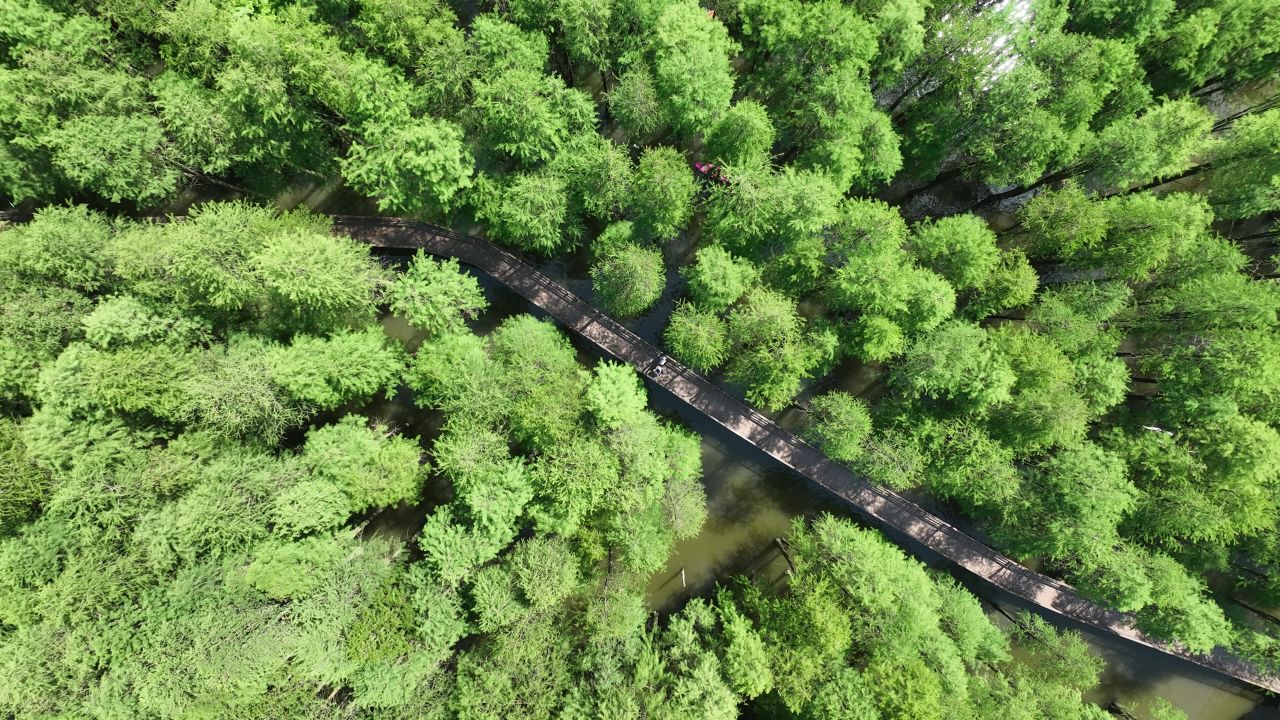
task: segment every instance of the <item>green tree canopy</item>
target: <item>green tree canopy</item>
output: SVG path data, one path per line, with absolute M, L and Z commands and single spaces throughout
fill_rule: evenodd
M 460 270 L 456 259 L 437 260 L 429 259 L 420 249 L 405 271 L 395 279 L 384 295 L 392 311 L 405 317 L 410 323 L 432 335 L 461 330 L 464 326 L 463 321 L 474 318 L 489 306 L 476 278 Z
M 646 150 L 641 156 L 632 181 L 629 208 L 639 230 L 646 235 L 661 242 L 671 239 L 685 227 L 691 215 L 696 187 L 691 170 L 681 153 L 673 148 L 663 146 Z
M 728 110 L 733 92 L 734 80 L 730 65 L 730 56 L 734 51 L 734 45 L 723 24 L 695 3 L 684 1 L 668 4 L 658 15 L 653 31 L 653 58 L 654 84 L 660 103 L 672 125 L 685 135 L 704 133 Z
M 755 283 L 759 273 L 748 261 L 734 256 L 720 246 L 713 245 L 698 249 L 694 263 L 685 269 L 684 273 L 692 299 L 698 306 L 714 312 L 721 312 L 737 301 Z
M 665 285 L 665 273 L 661 252 L 657 249 L 631 244 L 625 244 L 610 248 L 592 265 L 591 272 L 593 288 L 600 303 L 608 312 L 623 316 L 634 315 L 645 311 L 659 299 Z
M 871 416 L 865 403 L 854 396 L 841 391 L 833 391 L 813 398 L 813 422 L 806 430 L 806 436 L 811 439 L 829 456 L 839 461 L 850 463 L 857 461 L 864 452 L 864 442 L 872 431 Z

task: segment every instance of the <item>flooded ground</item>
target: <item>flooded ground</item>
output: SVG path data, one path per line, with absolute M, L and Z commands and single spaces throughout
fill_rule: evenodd
M 768 581 L 782 581 L 787 567 L 774 541 L 785 534 L 794 520 L 827 511 L 847 515 L 848 510 L 798 476 L 769 461 L 763 454 L 659 389 L 651 388 L 651 403 L 658 412 L 690 427 L 701 436 L 704 479 L 708 503 L 708 520 L 699 536 L 677 544 L 666 568 L 652 577 L 647 590 L 650 604 L 657 611 L 677 609 L 687 598 L 708 592 L 740 573 Z M 1104 707 L 1114 703 L 1136 717 L 1146 719 L 1148 705 L 1160 696 L 1172 701 L 1193 720 L 1246 720 L 1280 719 L 1275 708 L 1258 706 L 1262 698 L 1226 679 L 1146 649 L 1079 629 L 1107 664 L 1102 682 L 1089 699 Z M 393 398 L 370 405 L 365 411 L 429 442 L 438 430 L 439 417 L 415 408 L 410 395 L 404 390 Z M 482 275 L 478 276 L 492 306 L 472 327 L 481 334 L 492 330 L 505 318 L 520 312 L 539 313 L 511 291 Z M 417 532 L 429 507 L 443 498 L 429 497 L 424 505 L 386 513 L 372 522 L 376 532 L 409 536 Z M 833 374 L 830 384 L 857 393 L 873 392 L 879 377 L 875 367 L 849 363 Z M 1003 612 L 1016 612 L 1019 602 L 963 574 L 955 576 L 985 601 L 994 622 L 1008 624 Z M 590 288 L 579 260 L 544 268 L 577 292 L 589 296 Z M 656 340 L 665 314 L 661 309 L 626 323 L 649 340 Z M 420 336 L 399 318 L 387 317 L 383 323 L 388 333 L 416 347 Z M 584 362 L 593 362 L 600 355 L 578 338 L 572 338 Z M 941 570 L 949 570 L 939 559 L 905 544 L 906 550 Z M 802 421 L 802 412 L 794 408 L 780 413 L 779 421 L 794 427 Z M 391 266 L 406 259 L 392 254 L 383 256 Z

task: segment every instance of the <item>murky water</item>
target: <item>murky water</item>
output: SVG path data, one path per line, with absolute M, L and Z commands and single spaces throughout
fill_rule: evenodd
M 666 568 L 652 578 L 648 588 L 650 604 L 660 610 L 676 607 L 689 597 L 712 590 L 717 580 L 723 583 L 738 573 L 769 581 L 781 580 L 787 567 L 773 540 L 787 531 L 793 518 L 811 516 L 825 510 L 847 515 L 843 507 L 816 493 L 803 478 L 764 462 L 763 456 L 729 433 L 696 418 L 683 418 L 701 434 L 709 516 L 700 536 L 678 544 Z M 1258 706 L 1263 697 L 1213 673 L 1072 624 L 1054 623 L 1079 631 L 1107 664 L 1099 687 L 1087 698 L 1103 707 L 1114 703 L 1138 718 L 1146 718 L 1148 706 L 1161 696 L 1178 706 L 1192 720 L 1280 719 L 1280 711 Z M 1011 613 L 1021 607 L 1017 600 L 958 572 L 954 576 L 986 602 L 991 619 L 1002 625 L 1009 623 L 997 607 Z M 660 410 L 669 408 L 675 401 L 651 390 L 652 401 Z M 920 558 L 941 570 L 949 570 L 935 558 Z
M 782 579 L 787 568 L 774 540 L 787 532 L 793 520 L 827 510 L 846 515 L 847 511 L 798 476 L 775 465 L 757 450 L 690 409 L 659 388 L 650 387 L 651 402 L 657 411 L 685 423 L 701 435 L 709 518 L 700 535 L 677 545 L 666 567 L 652 578 L 647 590 L 651 606 L 659 610 L 674 609 L 691 596 L 708 592 L 739 573 L 772 582 Z M 1089 699 L 1103 706 L 1115 703 L 1138 718 L 1145 718 L 1148 705 L 1160 696 L 1170 700 L 1194 720 L 1257 720 L 1280 717 L 1276 709 L 1259 707 L 1261 697 L 1223 678 L 1153 652 L 1077 627 L 1108 664 L 1102 682 Z M 405 392 L 366 409 L 427 442 L 438 430 L 438 417 L 414 409 L 411 397 Z M 512 292 L 479 274 L 492 307 L 472 327 L 481 334 L 492 330 L 504 318 L 519 312 L 541 314 Z M 849 361 L 823 384 L 861 394 L 874 394 L 879 381 L 878 368 Z M 584 297 L 591 297 L 584 253 L 566 260 L 545 263 L 542 269 Z M 420 527 L 425 510 L 440 498 L 429 498 L 425 506 L 386 513 L 374 521 L 378 531 L 410 536 Z M 650 341 L 656 341 L 680 280 L 672 276 L 661 305 L 626 324 Z M 988 603 L 993 620 L 1007 622 L 996 608 L 1018 609 L 1018 601 L 960 574 L 956 577 Z M 384 318 L 386 332 L 415 346 L 420 338 L 401 318 Z M 803 413 L 793 408 L 778 414 L 781 423 L 793 428 L 803 422 Z M 587 363 L 600 355 L 578 337 L 572 340 Z M 923 561 L 947 569 L 934 558 L 922 556 Z M 391 264 L 397 260 L 394 254 L 385 256 Z

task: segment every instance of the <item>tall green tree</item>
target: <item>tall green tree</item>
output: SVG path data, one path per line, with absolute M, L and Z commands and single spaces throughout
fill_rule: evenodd
M 420 249 L 405 271 L 395 279 L 384 295 L 392 311 L 405 317 L 410 323 L 431 335 L 462 330 L 465 320 L 473 319 L 489 306 L 476 278 L 461 271 L 456 259 L 438 260 L 428 259 Z
M 668 121 L 683 135 L 693 135 L 705 132 L 728 110 L 734 89 L 734 80 L 730 65 L 730 57 L 736 47 L 723 24 L 695 3 L 682 1 L 669 4 L 660 13 L 653 28 L 652 45 L 654 85 Z

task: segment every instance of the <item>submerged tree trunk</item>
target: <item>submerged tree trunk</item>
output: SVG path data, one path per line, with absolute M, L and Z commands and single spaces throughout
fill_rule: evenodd
M 1159 178 L 1143 185 L 1114 193 L 1116 195 L 1131 194 L 1153 189 L 1160 186 L 1196 175 L 1207 170 L 1212 169 L 1212 163 L 1206 162 L 1194 166 L 1172 176 L 1165 178 Z
M 972 166 L 966 163 L 938 174 L 934 178 L 923 185 L 913 189 L 908 192 L 896 202 L 899 205 L 904 205 L 919 195 L 925 193 L 941 184 L 960 176 Z
M 1063 180 L 1084 172 L 1088 168 L 1077 165 L 1065 168 L 1055 172 L 1047 174 L 1029 185 L 1020 185 L 1006 191 L 989 195 L 972 206 L 970 211 L 1030 192 L 1047 184 Z

